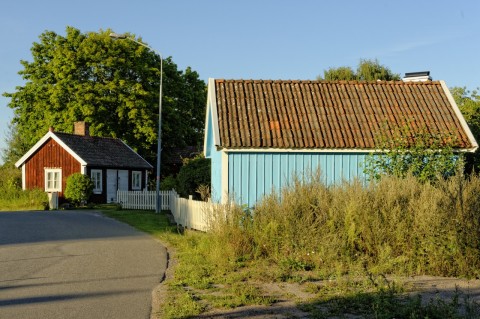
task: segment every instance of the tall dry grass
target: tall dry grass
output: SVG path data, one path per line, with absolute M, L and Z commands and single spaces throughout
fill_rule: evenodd
M 447 276 L 475 276 L 479 274 L 480 261 L 480 179 L 476 174 L 468 178 L 458 175 L 435 183 L 421 182 L 411 175 L 405 178 L 385 177 L 376 182 L 365 185 L 357 181 L 329 187 L 317 182 L 317 177 L 306 180 L 295 179 L 289 187 L 266 197 L 252 210 L 233 205 L 226 205 L 217 212 L 213 223 L 211 236 L 213 256 L 219 260 L 265 260 L 291 270 L 305 270 L 316 269 L 328 275 L 369 270 L 373 273 L 391 273 L 407 275 L 424 274 Z

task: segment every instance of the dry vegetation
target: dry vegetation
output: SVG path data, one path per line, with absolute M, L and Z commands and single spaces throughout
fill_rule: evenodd
M 480 179 L 476 176 L 465 178 L 460 175 L 444 180 L 422 183 L 413 177 L 401 178 L 387 177 L 365 186 L 359 182 L 347 183 L 334 187 L 327 187 L 319 183 L 297 180 L 280 194 L 274 194 L 267 197 L 252 211 L 231 206 L 227 213 L 219 213 L 228 218 L 217 218 L 211 236 L 212 246 L 224 262 L 243 260 L 266 260 L 287 269 L 323 271 L 325 277 L 367 269 L 374 274 L 387 274 L 391 273 L 409 275 L 426 274 L 444 276 L 478 276 L 480 267 Z
M 259 203 L 254 210 L 233 205 L 226 205 L 217 210 L 212 220 L 212 231 L 208 233 L 187 232 L 181 236 L 167 238 L 176 248 L 179 262 L 175 269 L 174 278 L 168 281 L 170 296 L 164 308 L 163 316 L 173 318 L 186 318 L 204 313 L 218 316 L 218 309 L 236 309 L 249 305 L 274 305 L 290 299 L 298 302 L 286 311 L 286 316 L 295 316 L 299 309 L 309 316 L 322 318 L 352 314 L 362 317 L 396 318 L 443 318 L 447 312 L 451 318 L 475 318 L 480 314 L 478 304 L 467 300 L 460 302 L 460 293 L 450 300 L 438 300 L 425 304 L 417 297 L 404 297 L 408 287 L 399 282 L 384 279 L 390 276 L 432 275 L 437 276 L 478 277 L 480 267 L 480 178 L 457 175 L 446 180 L 431 182 L 420 182 L 414 177 L 399 178 L 387 177 L 369 185 L 356 182 L 330 187 L 314 182 L 297 180 L 279 194 L 272 194 Z M 296 294 L 288 294 L 289 289 L 295 286 L 310 296 L 301 302 Z M 283 288 L 273 294 L 264 287 L 273 284 Z

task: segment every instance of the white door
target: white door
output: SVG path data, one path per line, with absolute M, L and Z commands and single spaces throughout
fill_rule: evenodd
M 128 191 L 128 170 L 118 170 L 118 190 L 124 191 Z
M 107 169 L 107 203 L 117 202 L 116 201 L 117 190 L 128 191 L 128 170 L 121 170 Z

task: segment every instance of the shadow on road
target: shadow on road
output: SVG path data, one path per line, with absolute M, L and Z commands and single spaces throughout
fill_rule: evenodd
M 138 289 L 136 290 L 110 291 L 89 293 L 69 294 L 49 295 L 32 297 L 16 298 L 0 300 L 0 307 L 16 306 L 20 306 L 30 304 L 46 303 L 51 302 L 64 301 L 80 299 L 91 298 L 95 298 L 104 296 L 117 295 L 122 295 L 135 293 L 140 292 L 140 293 L 151 292 L 147 289 L 140 290 Z
M 49 211 L 27 212 L 0 212 L 0 245 L 31 243 L 50 241 L 93 239 L 139 236 L 144 236 L 144 234 L 127 225 L 111 219 L 104 216 L 100 213 L 93 211 L 80 211 Z
M 45 287 L 59 285 L 71 285 L 87 283 L 96 283 L 104 281 L 113 281 L 120 280 L 122 281 L 130 279 L 153 278 L 154 280 L 158 280 L 158 274 L 148 274 L 146 275 L 124 276 L 119 277 L 97 278 L 86 280 L 55 281 L 40 283 L 23 284 L 5 285 L 4 286 L 0 285 L 0 291 L 12 290 L 16 289 L 38 287 Z M 14 282 L 41 279 L 45 279 L 45 277 L 35 277 L 33 278 L 24 278 L 12 279 L 1 281 L 0 279 L 0 283 L 5 282 Z

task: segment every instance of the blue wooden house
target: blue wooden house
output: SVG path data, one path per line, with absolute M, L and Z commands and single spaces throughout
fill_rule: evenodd
M 378 134 L 392 135 L 394 131 L 407 124 L 411 130 L 427 131 L 433 134 L 439 133 L 453 135 L 458 150 L 473 152 L 478 146 L 459 109 L 443 81 L 383 81 L 369 82 L 349 81 L 233 80 L 209 79 L 204 150 L 205 157 L 211 158 L 212 201 L 223 202 L 229 199 L 252 206 L 264 195 L 286 186 L 295 174 L 300 175 L 321 170 L 323 183 L 331 184 L 344 180 L 351 180 L 356 177 L 364 178 L 363 165 L 368 154 L 378 152 Z

